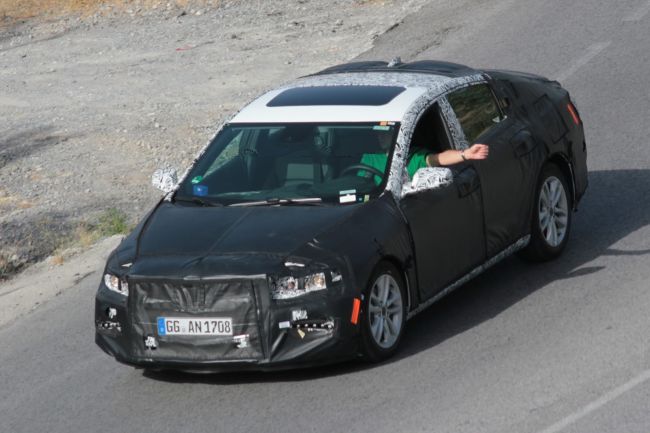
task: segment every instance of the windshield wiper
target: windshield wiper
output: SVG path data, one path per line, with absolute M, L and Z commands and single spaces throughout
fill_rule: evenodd
M 265 200 L 245 202 L 230 204 L 229 206 L 233 207 L 246 206 L 261 206 L 284 205 L 322 205 L 322 199 L 318 197 L 312 198 L 294 198 L 296 199 L 288 198 L 289 199 L 270 198 Z
M 207 200 L 197 197 L 175 197 L 175 201 L 187 202 L 196 204 L 201 206 L 212 207 L 221 207 L 224 205 L 223 204 Z

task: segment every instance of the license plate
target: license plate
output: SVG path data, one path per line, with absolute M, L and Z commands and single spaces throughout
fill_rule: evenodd
M 232 318 L 189 318 L 167 317 L 158 317 L 157 322 L 158 334 L 161 336 L 172 335 L 195 336 L 233 336 Z

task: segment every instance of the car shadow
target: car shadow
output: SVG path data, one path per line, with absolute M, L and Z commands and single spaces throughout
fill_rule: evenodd
M 650 255 L 650 249 L 623 251 L 612 246 L 620 240 L 650 223 L 650 170 L 603 170 L 590 173 L 590 186 L 580 206 L 579 212 L 574 215 L 571 237 L 564 254 L 555 261 L 538 264 L 528 263 L 516 257 L 510 257 L 476 278 L 408 322 L 408 326 L 397 355 L 381 364 L 372 364 L 352 361 L 323 367 L 267 373 L 257 372 L 200 375 L 171 372 L 144 372 L 147 377 L 157 380 L 176 382 L 196 382 L 226 385 L 256 382 L 275 382 L 302 381 L 348 374 L 396 362 L 436 346 L 448 339 L 493 318 L 528 296 L 555 281 L 579 277 L 604 271 L 605 265 L 588 265 L 599 257 L 612 255 L 621 256 Z M 521 275 L 526 275 L 525 285 L 521 283 Z

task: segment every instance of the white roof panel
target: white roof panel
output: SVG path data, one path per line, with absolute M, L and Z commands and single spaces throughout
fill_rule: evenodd
M 244 108 L 232 119 L 230 123 L 270 123 L 293 122 L 352 122 L 403 121 L 405 115 L 419 97 L 426 93 L 429 100 L 455 87 L 483 80 L 481 74 L 456 77 L 450 77 L 427 73 L 391 72 L 358 72 L 315 75 L 301 78 L 290 84 L 264 94 Z M 316 86 L 399 86 L 407 89 L 382 106 L 354 105 L 278 106 L 268 107 L 267 103 L 279 94 L 288 89 L 302 87 L 313 87 Z
M 271 91 L 263 95 L 244 108 L 232 119 L 230 123 L 270 123 L 293 122 L 365 122 L 388 121 L 401 121 L 405 113 L 412 103 L 428 89 L 421 87 L 409 87 L 386 104 L 377 106 L 372 105 L 312 105 L 290 106 L 267 106 L 268 102 L 288 88 L 280 89 Z

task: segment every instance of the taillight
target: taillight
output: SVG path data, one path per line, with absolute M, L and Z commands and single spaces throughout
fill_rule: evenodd
M 567 105 L 567 109 L 573 119 L 573 120 L 576 125 L 580 125 L 581 121 L 581 120 L 575 107 L 571 101 Z

